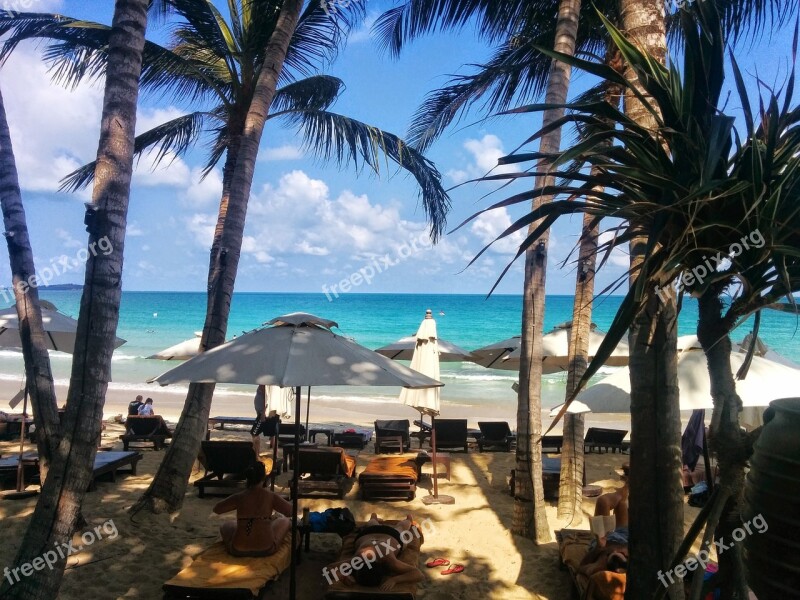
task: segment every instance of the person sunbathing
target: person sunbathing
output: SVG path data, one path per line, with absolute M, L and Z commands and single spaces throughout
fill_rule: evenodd
M 596 503 L 595 512 L 595 516 L 607 516 L 613 514 L 615 518 L 616 527 L 627 527 L 628 523 L 628 505 L 629 487 L 628 483 L 629 475 L 629 466 L 627 463 L 622 465 L 620 472 L 620 479 L 625 483 L 622 487 L 613 492 L 605 494 L 599 497 Z
M 590 550 L 580 563 L 578 571 L 589 577 L 600 571 L 610 571 L 618 573 L 623 573 L 627 571 L 628 559 L 628 529 L 627 526 L 618 528 L 598 539 L 597 545 Z
M 419 569 L 400 560 L 398 556 L 402 554 L 404 546 L 421 533 L 411 530 L 417 527 L 411 515 L 394 525 L 387 525 L 373 512 L 365 526 L 361 528 L 355 541 L 355 550 L 353 558 L 335 563 L 330 571 L 338 581 L 337 571 L 341 573 L 342 579 L 347 586 L 356 584 L 372 587 L 378 587 L 382 591 L 391 591 L 397 584 L 420 582 L 424 577 Z M 349 568 L 345 570 L 340 567 L 349 562 Z
M 212 510 L 218 515 L 236 510 L 236 520 L 225 521 L 220 527 L 220 534 L 229 553 L 234 556 L 267 556 L 276 552 L 291 528 L 292 505 L 281 497 L 265 488 L 266 470 L 263 463 L 257 461 L 244 472 L 247 479 L 247 489 L 231 496 L 216 504 Z M 273 518 L 273 510 L 283 515 Z

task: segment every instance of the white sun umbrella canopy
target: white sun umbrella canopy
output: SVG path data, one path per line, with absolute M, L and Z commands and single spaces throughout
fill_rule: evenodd
M 196 356 L 200 353 L 201 333 L 197 332 L 193 338 L 185 340 L 167 348 L 147 357 L 147 359 L 166 360 L 187 360 Z
M 774 399 L 784 397 L 800 387 L 800 371 L 759 357 L 753 357 L 749 371 L 745 379 L 736 382 L 736 389 L 745 407 L 767 406 Z M 678 382 L 680 393 L 680 410 L 713 409 L 713 403 L 711 395 L 709 374 L 705 354 L 701 349 L 686 349 L 678 354 Z M 576 399 L 587 405 L 594 413 L 630 413 L 630 390 L 629 369 L 624 369 L 607 377 L 580 393 Z M 733 352 L 731 356 L 731 367 L 735 374 L 744 361 L 745 355 Z
M 430 310 L 428 310 L 415 337 L 416 343 L 410 365 L 411 369 L 438 380 L 440 374 L 438 341 L 435 321 Z M 440 409 L 440 387 L 422 389 L 402 389 L 400 396 L 400 402 L 430 416 L 438 416 Z
M 755 342 L 754 355 L 783 365 L 795 369 L 800 369 L 800 365 L 783 356 L 765 344 L 761 338 L 757 337 Z M 741 353 L 746 353 L 752 340 L 752 333 L 750 333 L 740 342 L 734 345 L 734 351 Z

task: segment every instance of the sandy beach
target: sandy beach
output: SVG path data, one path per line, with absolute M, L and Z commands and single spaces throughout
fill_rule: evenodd
M 490 598 L 563 600 L 569 597 L 570 583 L 567 574 L 559 569 L 556 542 L 538 546 L 509 532 L 513 516 L 513 500 L 507 491 L 507 477 L 514 466 L 514 453 L 477 451 L 471 449 L 469 453 L 452 453 L 452 481 L 440 480 L 440 492 L 455 496 L 455 505 L 424 506 L 420 499 L 431 491 L 430 467 L 426 465 L 415 500 L 408 502 L 365 502 L 358 498 L 358 484 L 354 484 L 344 499 L 301 499 L 300 506 L 318 512 L 334 506 L 348 506 L 359 520 L 374 511 L 384 518 L 403 518 L 409 511 L 419 520 L 431 519 L 433 526 L 422 548 L 421 567 L 426 577 L 419 588 L 419 597 L 431 600 L 458 598 L 469 600 Z M 119 475 L 116 482 L 100 483 L 84 500 L 84 514 L 89 523 L 86 530 L 101 526 L 102 537 L 70 558 L 59 598 L 72 599 L 161 598 L 161 585 L 218 538 L 218 527 L 224 518 L 212 513 L 216 498 L 198 498 L 196 488 L 189 486 L 182 509 L 174 515 L 139 514 L 132 518 L 126 510 L 148 485 L 164 453 L 144 448 L 137 475 Z M 299 599 L 321 599 L 326 587 L 321 568 L 336 559 L 341 540 L 334 534 L 313 534 L 310 548 L 298 570 Z M 0 565 L 10 565 L 35 504 L 35 499 L 0 502 L 0 512 L 6 541 L 0 549 Z M 614 470 L 627 459 L 627 454 L 587 454 L 587 481 L 608 491 L 621 484 Z M 442 576 L 437 569 L 425 569 L 423 562 L 442 555 L 467 567 L 462 574 Z M 121 425 L 107 422 L 102 441 L 121 450 Z M 266 597 L 282 598 L 288 596 L 288 578 L 286 574 L 272 585 Z M 547 512 L 551 531 L 576 524 L 557 520 L 555 503 L 548 503 Z M 213 439 L 249 439 L 248 433 L 227 430 L 213 433 Z M 370 443 L 358 456 L 358 471 L 362 470 L 375 451 Z M 276 491 L 288 494 L 288 476 L 284 474 L 277 479 Z M 5 457 L 18 447 L 12 442 L 0 442 L 0 451 Z M 593 514 L 594 499 L 584 498 L 584 515 Z M 697 510 L 686 505 L 687 528 Z M 584 518 L 579 528 L 588 528 L 588 521 Z M 203 474 L 195 470 L 193 480 Z

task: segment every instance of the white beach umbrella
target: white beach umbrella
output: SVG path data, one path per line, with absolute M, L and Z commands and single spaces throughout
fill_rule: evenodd
M 376 349 L 375 352 L 394 360 L 412 360 L 414 352 L 417 346 L 417 334 L 399 339 L 395 342 Z M 445 340 L 439 339 L 437 343 L 439 362 L 455 362 L 472 361 L 474 357 L 469 351 L 465 350 L 454 344 Z
M 235 383 L 295 388 L 295 447 L 294 464 L 299 465 L 299 440 L 301 387 L 318 385 L 389 386 L 424 388 L 442 386 L 440 382 L 390 360 L 346 338 L 334 334 L 330 328 L 339 326 L 334 322 L 305 313 L 293 313 L 273 319 L 267 323 L 268 327 L 257 329 L 199 355 L 151 380 L 163 385 L 180 382 Z M 296 595 L 295 562 L 297 526 L 297 477 L 292 477 L 293 512 L 290 598 L 294 600 Z
M 766 406 L 772 400 L 783 397 L 789 392 L 800 388 L 800 371 L 759 357 L 753 357 L 747 377 L 736 382 L 736 389 L 745 407 Z M 705 354 L 701 349 L 687 349 L 678 354 L 678 382 L 680 393 L 680 410 L 709 409 L 713 408 L 708 370 Z M 630 413 L 630 389 L 629 370 L 625 368 L 607 377 L 578 394 L 577 399 L 586 404 L 593 412 L 608 413 Z M 731 368 L 735 374 L 744 361 L 745 354 L 731 353 Z
M 584 414 L 592 411 L 587 405 L 580 401 L 574 400 L 569 406 L 566 411 L 566 413 L 571 414 Z M 554 418 L 558 416 L 563 406 L 563 403 L 551 409 L 549 416 Z
M 543 337 L 543 374 L 549 374 L 569 370 L 569 341 L 571 326 L 571 321 L 556 326 Z M 517 336 L 473 351 L 473 355 L 477 357 L 476 362 L 486 367 L 507 370 L 518 370 L 520 365 L 521 351 L 521 337 Z M 627 342 L 621 341 L 604 364 L 608 366 L 627 366 L 629 354 Z M 589 340 L 589 358 L 593 357 L 604 339 L 605 334 L 592 323 Z
M 769 347 L 760 337 L 756 337 L 754 355 L 783 365 L 795 369 L 800 369 L 800 365 L 785 357 Z M 734 346 L 734 351 L 741 353 L 746 353 L 752 340 L 752 333 L 748 333 L 743 340 Z
M 196 356 L 200 353 L 201 332 L 196 332 L 194 337 L 178 343 L 147 357 L 147 359 L 166 360 L 187 360 Z
M 402 389 L 400 396 L 400 402 L 417 410 L 422 414 L 431 416 L 432 435 L 431 440 L 433 468 L 433 481 L 434 491 L 433 495 L 423 498 L 423 504 L 454 504 L 453 496 L 438 495 L 437 459 L 435 425 L 435 418 L 440 412 L 440 388 Z M 415 337 L 416 342 L 411 361 L 411 368 L 420 372 L 434 379 L 438 379 L 440 371 L 439 354 L 436 325 L 429 308 Z

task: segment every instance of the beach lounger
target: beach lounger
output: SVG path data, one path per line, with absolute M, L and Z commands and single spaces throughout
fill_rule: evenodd
M 626 581 L 626 575 L 607 571 L 600 571 L 589 577 L 578 571 L 579 565 L 588 552 L 589 545 L 594 536 L 591 531 L 562 529 L 556 532 L 561 563 L 570 573 L 574 586 L 574 592 L 573 597 L 583 600 L 624 600 L 624 596 Z
M 280 446 L 287 443 L 294 443 L 295 439 L 295 432 L 299 431 L 299 438 L 300 442 L 306 441 L 306 430 L 304 425 L 299 425 L 299 429 L 297 429 L 294 423 L 281 422 L 279 428 L 278 442 Z
M 222 541 L 217 542 L 198 555 L 189 566 L 183 569 L 163 585 L 164 598 L 174 599 L 249 600 L 260 598 L 267 585 L 278 578 L 291 564 L 291 531 L 277 552 L 269 557 L 236 557 L 229 555 Z
M 547 452 L 556 453 L 560 454 L 563 444 L 563 436 L 559 435 L 554 435 L 550 436 L 542 436 L 542 453 Z
M 415 496 L 416 486 L 419 476 L 419 468 L 416 462 L 411 458 L 386 456 L 373 458 L 359 476 L 359 486 L 362 500 L 375 498 L 384 499 L 401 499 L 412 500 Z
M 14 454 L 0 459 L 0 489 L 10 489 L 15 488 L 18 469 L 18 454 Z M 39 484 L 39 473 L 38 454 L 35 452 L 27 452 L 23 454 L 23 477 L 25 485 L 34 484 Z
M 126 466 L 131 468 L 125 472 L 136 476 L 137 464 L 144 456 L 139 452 L 133 451 L 98 451 L 95 455 L 92 480 L 88 491 L 95 490 L 97 481 L 104 477 L 112 482 L 116 481 L 116 475 Z
M 325 600 L 416 600 L 417 583 L 405 583 L 399 584 L 389 592 L 382 592 L 376 587 L 369 587 L 357 585 L 347 585 L 342 580 L 332 583 L 325 594 Z M 411 566 L 418 567 L 421 550 L 421 545 L 425 542 L 420 530 L 420 538 L 414 536 L 399 555 L 398 559 Z M 358 536 L 358 529 L 344 538 L 339 556 L 339 561 L 352 559 L 355 554 L 355 543 Z M 386 520 L 385 524 L 390 526 L 396 524 L 396 520 Z M 359 523 L 359 526 L 364 526 L 364 523 Z
M 358 432 L 354 433 L 350 432 L 351 433 L 334 433 L 332 444 L 334 446 L 345 448 L 352 448 L 360 450 L 363 450 L 369 440 L 370 435 Z
M 508 422 L 479 422 L 478 425 L 481 432 L 481 436 L 478 440 L 479 451 L 483 452 L 484 448 L 489 447 L 500 447 L 508 452 L 511 451 L 512 443 L 516 440 L 516 436 L 511 432 Z M 441 445 L 437 437 L 437 447 Z
M 402 453 L 410 450 L 410 424 L 408 419 L 403 420 L 376 420 L 374 424 L 376 433 L 375 442 L 375 452 L 378 454 L 394 450 Z
M 623 441 L 628 432 L 625 430 L 598 428 L 592 427 L 587 430 L 584 442 L 585 448 L 585 452 L 592 452 L 594 448 L 601 454 L 603 451 L 622 452 L 628 448 L 629 444 Z
M 125 451 L 129 451 L 129 444 L 132 442 L 146 442 L 154 444 L 154 450 L 160 450 L 165 444 L 166 439 L 171 438 L 172 434 L 161 416 L 156 415 L 152 416 L 130 416 L 125 420 L 126 433 L 120 436 Z
M 198 487 L 198 494 L 202 499 L 207 493 L 206 488 L 223 488 L 222 494 L 228 495 L 232 488 L 242 488 L 246 487 L 245 471 L 256 459 L 255 451 L 250 441 L 206 441 L 201 441 L 201 450 L 198 460 L 205 470 L 204 476 L 194 482 L 194 486 Z M 263 454 L 257 460 L 264 463 L 268 478 L 273 478 L 280 473 L 281 461 L 274 461 L 271 456 Z
M 0 440 L 18 440 L 22 429 L 22 414 L 9 414 L 0 412 Z M 25 424 L 25 436 L 30 438 L 30 429 L 34 422 L 33 416 L 27 416 Z
M 436 419 L 434 422 L 434 427 L 436 439 L 436 447 L 443 450 L 446 448 L 462 450 L 468 453 L 468 445 L 467 438 L 468 434 L 467 419 Z
M 340 499 L 344 497 L 348 480 L 355 477 L 356 461 L 354 457 L 348 455 L 343 448 L 333 447 L 326 448 L 301 448 L 299 452 L 299 465 L 294 475 L 300 477 L 298 484 L 298 497 L 304 497 L 316 492 L 333 493 Z
M 428 424 L 421 420 L 414 420 L 413 424 L 419 427 L 419 431 L 411 433 L 410 436 L 419 440 L 419 448 L 421 449 L 423 445 L 426 441 L 430 442 L 432 431 L 432 427 Z

